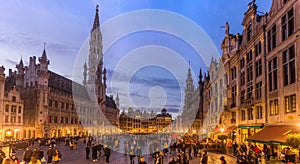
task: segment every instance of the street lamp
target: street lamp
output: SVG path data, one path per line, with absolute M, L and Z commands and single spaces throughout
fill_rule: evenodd
M 219 129 L 221 130 L 221 134 L 222 133 L 224 132 L 224 128 Z

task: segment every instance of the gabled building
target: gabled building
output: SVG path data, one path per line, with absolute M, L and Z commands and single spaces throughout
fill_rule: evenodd
M 9 79 L 6 79 L 4 72 L 5 68 L 3 67 L 4 66 L 0 67 L 0 123 L 1 127 L 0 128 L 0 140 L 3 141 L 7 141 L 15 139 L 22 139 L 23 137 L 23 110 L 24 106 L 23 105 L 23 101 L 21 100 L 20 93 L 17 91 L 15 86 L 11 87 L 10 87 L 7 83 Z

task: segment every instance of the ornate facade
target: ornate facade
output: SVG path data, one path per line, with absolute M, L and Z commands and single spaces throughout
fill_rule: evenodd
M 171 114 L 167 113 L 166 109 L 162 109 L 161 113 L 157 114 L 152 111 L 151 113 L 143 112 L 139 110 L 133 111 L 133 109 L 129 107 L 128 112 L 123 111 L 120 115 L 119 121 L 120 123 L 120 129 L 123 133 L 136 134 L 148 134 L 157 133 L 155 132 L 161 133 L 165 132 L 167 133 L 172 132 L 172 118 Z
M 24 102 L 24 117 L 23 138 L 44 137 L 56 137 L 74 135 L 97 135 L 104 132 L 108 132 L 112 133 L 113 127 L 118 128 L 118 122 L 119 110 L 112 96 L 106 96 L 106 68 L 103 69 L 102 38 L 100 28 L 98 13 L 98 6 L 97 6 L 94 24 L 90 34 L 89 63 L 84 65 L 84 75 L 83 86 L 49 70 L 48 68 L 50 61 L 47 57 L 46 50 L 44 49 L 42 56 L 38 58 L 38 64 L 36 56 L 30 57 L 28 66 L 24 66 L 22 59 L 17 66 L 17 71 L 9 76 L 10 81 L 9 85 L 15 86 L 21 95 L 21 98 Z
M 233 35 L 229 33 L 229 25 L 226 26 L 226 34 L 222 44 L 222 58 L 228 79 L 228 107 L 231 114 L 229 119 L 231 124 L 238 127 L 236 140 L 239 142 L 245 142 L 250 137 L 260 131 L 262 127 L 270 125 L 295 124 L 299 123 L 299 84 L 299 78 L 300 74 L 298 66 L 299 61 L 297 59 L 300 52 L 300 43 L 299 39 L 300 31 L 300 23 L 299 18 L 300 2 L 297 0 L 273 0 L 270 12 L 259 16 L 255 0 L 248 4 L 248 10 L 245 12 L 242 24 L 244 28 L 242 35 L 237 34 Z
M 23 111 L 24 105 L 23 107 L 23 102 L 21 99 L 20 94 L 16 89 L 16 87 L 12 87 L 8 85 L 9 79 L 6 79 L 4 72 L 5 68 L 3 67 L 4 66 L 0 67 L 0 126 L 1 124 L 0 131 L 0 140 L 22 139 L 23 137 Z M 10 73 L 12 73 L 11 70 Z

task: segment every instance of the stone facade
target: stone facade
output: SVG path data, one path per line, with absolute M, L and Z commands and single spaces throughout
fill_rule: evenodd
M 238 127 L 237 136 L 236 140 L 239 142 L 245 142 L 249 136 L 251 136 L 258 132 L 264 126 L 270 124 L 298 124 L 300 119 L 299 116 L 299 79 L 300 75 L 297 58 L 300 53 L 300 42 L 299 38 L 300 32 L 300 2 L 297 0 L 273 0 L 270 12 L 262 15 L 258 14 L 257 8 L 255 0 L 248 4 L 248 10 L 245 12 L 242 24 L 244 28 L 242 35 L 238 34 L 234 35 L 230 34 L 228 22 L 226 25 L 225 37 L 222 44 L 222 59 L 226 73 L 228 77 L 228 107 L 230 114 L 230 124 Z
M 152 111 L 151 113 L 143 112 L 139 110 L 134 111 L 131 107 L 130 109 L 129 107 L 128 112 L 123 111 L 120 115 L 119 121 L 120 125 L 120 129 L 123 133 L 132 134 L 143 134 L 164 133 L 168 133 L 172 131 L 172 118 L 171 114 L 167 113 L 166 109 L 162 109 L 161 113 L 157 114 Z
M 21 139 L 23 138 L 23 110 L 24 106 L 23 105 L 23 101 L 21 100 L 20 93 L 17 91 L 15 86 L 11 87 L 8 84 L 9 79 L 6 79 L 4 72 L 4 66 L 0 67 L 0 126 L 1 124 L 0 131 L 0 140 L 2 140 Z

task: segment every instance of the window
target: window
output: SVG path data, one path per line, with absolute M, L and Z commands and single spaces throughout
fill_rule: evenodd
M 278 78 L 277 69 L 278 71 L 277 64 L 277 57 L 276 57 L 272 59 L 271 59 L 268 64 L 269 69 L 268 69 L 269 85 L 269 91 L 277 90 L 278 88 Z
M 52 123 L 52 117 L 50 116 L 48 116 L 48 123 Z
M 267 37 L 268 51 L 270 51 L 276 47 L 276 25 L 271 26 L 273 27 L 266 33 L 268 34 Z
M 248 65 L 252 60 L 253 58 L 252 54 L 252 50 L 250 50 L 246 55 L 246 59 Z
M 247 28 L 247 41 L 249 41 L 251 39 L 252 35 L 252 28 L 251 23 Z
M 16 97 L 14 96 L 12 96 L 12 102 L 16 102 Z
M 64 117 L 61 117 L 60 123 L 63 124 L 64 122 Z
M 8 123 L 9 121 L 9 116 L 5 116 L 5 123 Z
M 283 82 L 284 86 L 294 83 L 295 83 L 296 78 L 295 59 L 295 53 L 294 46 L 289 47 L 287 50 L 283 52 Z
M 12 113 L 16 113 L 17 106 L 16 105 L 12 105 L 11 107 L 11 111 Z
M 58 123 L 58 119 L 57 116 L 54 116 L 54 123 Z
M 73 119 L 72 117 L 70 123 L 73 124 Z
M 256 56 L 260 55 L 262 51 L 261 46 L 261 42 L 258 42 L 255 46 L 255 56 Z
M 256 119 L 262 119 L 263 114 L 262 110 L 262 106 L 256 106 Z
M 5 108 L 5 112 L 9 112 L 9 105 L 6 105 Z
M 243 57 L 240 61 L 240 67 L 241 69 L 244 68 L 245 64 L 245 61 Z
M 253 97 L 252 96 L 253 86 L 249 86 L 247 89 L 247 99 L 252 99 Z
M 75 118 L 74 121 L 75 124 L 79 123 L 78 122 L 77 118 Z
M 270 103 L 270 115 L 278 115 L 279 113 L 278 103 L 278 99 L 274 99 L 276 100 L 271 100 Z
M 245 71 L 241 72 L 241 77 L 240 82 L 241 80 L 241 86 L 244 86 L 245 84 L 245 72 L 243 72 Z
M 256 99 L 261 99 L 262 97 L 262 81 L 259 82 L 255 84 L 257 85 L 255 86 L 256 88 Z
M 233 67 L 231 70 L 232 80 L 236 78 L 236 67 Z
M 21 113 L 22 109 L 22 107 L 20 105 L 18 108 L 18 113 Z
M 255 73 L 256 77 L 260 77 L 258 76 L 262 75 L 262 60 L 260 59 L 256 61 L 255 64 Z
M 21 116 L 18 116 L 18 123 L 21 123 Z
M 69 123 L 68 118 L 69 117 L 66 117 L 65 122 L 67 125 Z
M 52 107 L 52 100 L 49 100 L 49 107 Z
M 64 109 L 64 102 L 61 102 L 61 109 Z
M 54 104 L 54 105 L 57 109 L 58 105 L 58 101 L 55 101 Z
M 283 2 L 284 4 L 288 2 L 290 0 L 283 0 Z
M 245 110 L 242 110 L 241 113 L 242 116 L 241 117 L 242 121 L 246 120 L 246 114 Z
M 285 99 L 285 112 L 287 113 L 296 112 L 296 95 L 292 95 L 290 96 L 286 96 Z
M 232 104 L 234 104 L 235 106 L 236 102 L 236 95 L 237 89 L 236 91 L 237 87 L 236 85 L 234 86 L 233 86 L 231 91 L 232 97 Z
M 251 65 L 249 66 L 247 66 L 247 82 L 249 82 L 253 80 L 253 66 Z
M 67 102 L 66 104 L 66 110 L 70 109 L 69 108 L 69 104 Z
M 253 110 L 254 109 L 250 108 L 248 110 L 247 108 L 248 120 L 253 120 Z
M 293 8 L 289 10 L 281 19 L 282 36 L 282 41 L 286 40 L 286 39 L 294 33 L 294 15 Z
M 241 93 L 241 104 L 243 104 L 245 99 L 245 90 L 242 90 Z
M 16 123 L 16 116 L 11 116 L 11 123 Z

